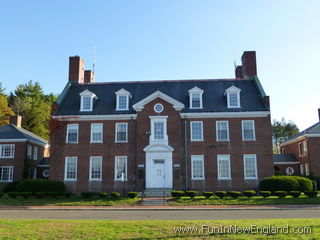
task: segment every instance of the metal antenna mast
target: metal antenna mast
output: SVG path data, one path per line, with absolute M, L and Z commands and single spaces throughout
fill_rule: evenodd
M 93 63 L 92 72 L 95 73 L 95 69 L 96 59 L 96 46 L 93 46 Z

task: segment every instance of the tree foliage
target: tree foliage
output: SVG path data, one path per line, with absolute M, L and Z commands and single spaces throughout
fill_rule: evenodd
M 289 138 L 299 133 L 299 130 L 295 123 L 291 121 L 286 121 L 283 117 L 281 121 L 278 121 L 274 119 L 272 124 L 272 128 L 273 134 L 272 132 L 273 142 L 273 148 L 275 153 L 279 153 L 280 151 L 280 144 L 287 140 Z
M 8 103 L 7 98 L 4 94 L 4 90 L 6 90 L 2 88 L 2 84 L 0 82 L 0 126 L 1 126 L 5 125 L 9 123 L 9 118 L 14 115 L 14 113 L 10 107 L 9 107 Z

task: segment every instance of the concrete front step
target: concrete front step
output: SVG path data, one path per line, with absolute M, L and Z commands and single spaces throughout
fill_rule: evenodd
M 143 199 L 142 205 L 145 206 L 161 206 L 165 205 L 165 200 L 163 199 L 150 199 L 146 198 L 148 199 Z
M 144 192 L 144 196 L 147 197 L 161 197 L 165 196 L 166 197 L 171 196 L 171 193 L 172 189 L 146 189 Z

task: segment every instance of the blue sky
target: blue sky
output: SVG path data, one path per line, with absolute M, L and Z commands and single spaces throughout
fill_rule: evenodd
M 271 97 L 272 118 L 293 120 L 301 130 L 318 121 L 317 110 L 320 106 L 320 13 L 320 1 L 267 1 L 161 0 L 119 0 L 89 1 L 71 0 L 39 1 L 33 0 L 23 1 L 1 1 L 0 16 L 0 64 L 1 68 L 0 81 L 9 93 L 19 84 L 32 80 L 40 82 L 46 92 L 60 93 L 67 82 L 68 72 L 68 56 L 79 55 L 86 60 L 86 68 L 91 69 L 93 58 L 93 47 L 96 46 L 96 82 L 111 81 L 211 78 L 234 78 L 233 62 L 240 64 L 240 58 L 244 50 L 257 50 L 258 75 L 267 93 Z

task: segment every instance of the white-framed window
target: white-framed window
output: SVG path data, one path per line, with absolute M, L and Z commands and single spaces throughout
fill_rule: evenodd
M 116 95 L 116 110 L 118 111 L 125 110 L 129 110 L 129 97 L 131 97 L 131 96 L 130 92 L 129 92 L 124 89 L 121 89 L 115 93 Z
M 231 178 L 231 174 L 230 159 L 230 155 L 226 154 L 218 154 L 217 156 L 217 160 L 218 178 L 220 180 L 230 180 Z
M 12 182 L 13 178 L 13 166 L 0 166 L 0 182 Z
M 203 180 L 205 178 L 204 175 L 204 156 L 202 155 L 191 155 L 191 160 L 192 166 L 191 164 L 192 178 L 194 180 Z
M 102 177 L 102 157 L 100 156 L 91 156 L 90 159 L 89 176 L 89 180 L 92 181 L 101 181 Z
M 252 141 L 256 140 L 255 133 L 255 127 L 254 120 L 242 120 L 242 137 L 243 141 Z
M 191 136 L 191 141 L 203 141 L 203 122 L 201 121 L 192 121 L 190 122 L 191 128 L 190 126 Z
M 91 143 L 102 143 L 103 141 L 103 123 L 92 123 L 91 126 Z
M 307 154 L 307 146 L 306 141 L 305 141 L 298 143 L 298 148 L 299 156 L 306 156 Z
M 157 113 L 161 113 L 162 112 L 164 108 L 162 104 L 160 103 L 158 103 L 154 105 L 154 111 Z
M 127 156 L 116 156 L 115 159 L 115 180 L 119 181 L 123 180 L 127 180 Z
M 227 121 L 216 121 L 216 140 L 219 141 L 229 141 L 229 122 Z
M 241 107 L 240 100 L 240 95 L 241 89 L 238 88 L 234 86 L 231 87 L 225 90 L 225 94 L 227 97 L 227 107 L 230 108 L 239 108 Z
M 189 104 L 191 109 L 199 109 L 203 108 L 203 102 L 202 100 L 203 90 L 197 87 L 194 87 L 188 91 L 189 93 Z
M 93 109 L 93 100 L 96 96 L 96 95 L 88 90 L 85 90 L 79 94 L 81 98 L 80 105 L 80 111 L 92 111 Z
M 33 160 L 38 160 L 38 148 L 39 147 L 35 146 L 33 148 Z
M 258 178 L 257 173 L 257 167 L 256 154 L 245 154 L 243 155 L 244 165 L 244 178 L 247 179 L 256 179 Z
M 66 142 L 69 143 L 78 143 L 78 136 L 79 128 L 79 124 L 67 124 L 67 131 Z
M 76 181 L 77 179 L 77 157 L 66 157 L 65 160 L 65 181 Z
M 127 142 L 128 140 L 128 123 L 116 123 L 116 142 Z
M 32 146 L 31 145 L 27 145 L 27 158 L 31 159 L 32 157 Z
M 151 119 L 151 130 L 150 141 L 166 141 L 168 140 L 167 133 L 167 116 L 152 116 L 148 117 Z
M 14 158 L 15 152 L 15 145 L 13 144 L 1 144 L 0 147 L 0 158 Z

